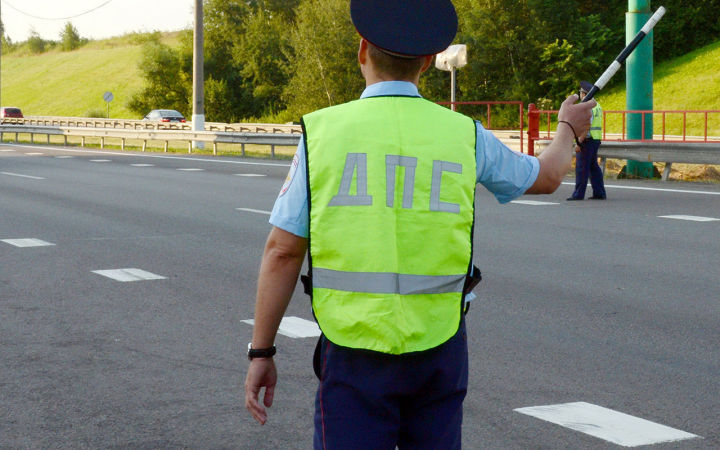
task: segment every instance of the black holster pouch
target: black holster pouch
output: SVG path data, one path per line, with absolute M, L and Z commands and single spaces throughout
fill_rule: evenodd
M 470 306 L 470 302 L 465 302 L 464 300 L 467 295 L 472 292 L 475 287 L 481 282 L 482 278 L 481 271 L 477 266 L 473 265 L 470 273 L 466 277 L 463 289 L 463 298 L 464 304 L 463 313 L 466 314 L 468 313 Z
M 466 277 L 463 289 L 463 295 L 466 295 L 473 291 L 473 289 L 482 281 L 482 276 L 480 270 L 477 266 L 473 265 L 472 270 Z
M 304 292 L 306 294 L 310 296 L 312 296 L 312 280 L 310 275 L 301 275 L 300 279 L 303 286 Z

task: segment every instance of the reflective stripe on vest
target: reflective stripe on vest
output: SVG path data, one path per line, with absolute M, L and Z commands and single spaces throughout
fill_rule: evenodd
M 602 140 L 602 126 L 603 116 L 602 109 L 599 103 L 592 109 L 593 116 L 589 132 L 591 137 L 595 140 Z
M 371 97 L 316 111 L 303 118 L 308 179 L 310 227 L 309 249 L 312 278 L 313 311 L 325 336 L 337 345 L 397 354 L 426 350 L 442 344 L 456 333 L 461 319 L 463 285 L 471 260 L 476 170 L 475 149 L 475 125 L 472 119 L 417 97 Z
M 313 287 L 324 288 L 346 291 L 370 293 L 407 295 L 414 294 L 426 294 L 462 292 L 467 273 L 456 275 L 436 276 L 389 273 L 347 272 L 318 268 L 314 268 L 312 275 Z

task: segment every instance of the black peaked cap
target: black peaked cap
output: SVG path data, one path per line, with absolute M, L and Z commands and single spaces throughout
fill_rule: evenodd
M 350 0 L 351 18 L 359 34 L 375 46 L 389 53 L 409 57 L 416 57 L 436 54 L 446 49 L 452 42 L 457 32 L 458 20 L 454 6 L 450 0 Z
M 580 84 L 580 89 L 585 92 L 587 93 L 588 92 L 592 89 L 593 85 L 591 82 L 587 81 L 581 81 Z

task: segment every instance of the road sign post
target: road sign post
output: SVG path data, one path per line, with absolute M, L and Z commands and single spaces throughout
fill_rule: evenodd
M 114 95 L 109 91 L 108 91 L 104 93 L 103 98 L 107 105 L 107 118 L 111 117 L 110 116 L 110 102 L 114 99 Z

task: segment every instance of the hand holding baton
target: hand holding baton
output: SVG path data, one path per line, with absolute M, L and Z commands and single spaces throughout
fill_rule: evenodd
M 594 84 L 590 91 L 587 93 L 582 102 L 590 101 L 599 90 L 601 90 L 620 68 L 622 64 L 644 38 L 664 15 L 666 10 L 662 5 L 658 9 L 650 18 L 632 40 L 622 51 Z

